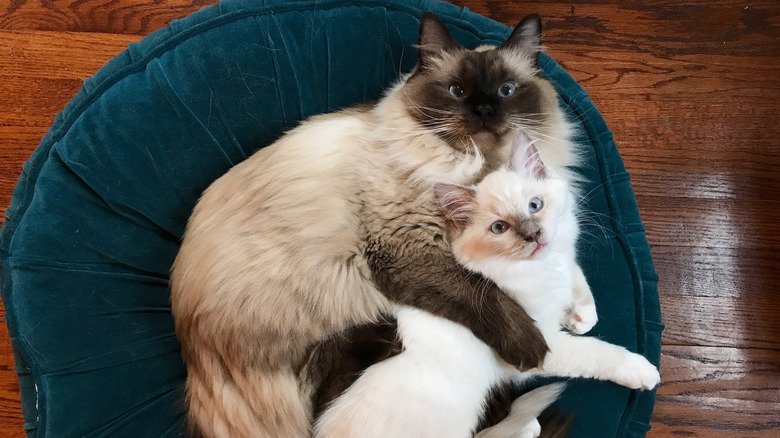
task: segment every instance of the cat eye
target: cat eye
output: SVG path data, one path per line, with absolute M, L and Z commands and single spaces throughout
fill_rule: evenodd
M 516 90 L 516 86 L 511 82 L 505 82 L 499 87 L 498 92 L 499 96 L 506 98 L 510 97 L 514 94 Z
M 493 222 L 490 227 L 491 232 L 495 234 L 501 234 L 508 230 L 509 226 L 507 223 L 501 220 L 500 220 Z
M 544 205 L 542 199 L 538 197 L 534 197 L 528 204 L 530 213 L 535 213 L 539 211 L 543 208 Z
M 455 97 L 460 97 L 464 94 L 464 90 L 462 86 L 455 84 L 454 84 L 449 87 L 449 93 Z

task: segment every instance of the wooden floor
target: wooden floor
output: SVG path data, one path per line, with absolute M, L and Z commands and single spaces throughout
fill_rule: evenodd
M 658 272 L 665 331 L 662 364 L 663 383 L 658 393 L 651 437 L 780 437 L 780 114 L 780 2 L 773 0 L 739 2 L 726 0 L 571 1 L 544 1 L 529 3 L 507 0 L 458 2 L 479 13 L 512 26 L 529 11 L 543 14 L 548 52 L 586 88 L 611 128 L 632 178 Z M 0 211 L 6 211 L 20 169 L 52 121 L 89 75 L 132 42 L 214 0 L 107 0 L 65 1 L 0 0 Z M 4 324 L 0 328 L 0 437 L 23 436 L 17 381 Z

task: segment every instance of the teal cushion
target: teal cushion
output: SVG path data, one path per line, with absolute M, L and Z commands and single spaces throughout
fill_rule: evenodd
M 379 97 L 385 88 L 416 63 L 416 53 L 410 46 L 416 41 L 420 16 L 425 10 L 439 14 L 457 39 L 467 46 L 501 42 L 509 35 L 509 28 L 464 9 L 434 0 L 363 1 L 359 7 L 346 0 L 286 1 L 238 0 L 211 6 L 152 34 L 127 49 L 90 78 L 56 120 L 24 168 L 2 228 L 2 292 L 19 375 L 25 424 L 29 437 L 174 436 L 183 432 L 182 386 L 185 375 L 169 307 L 168 274 L 189 215 L 200 193 L 216 178 L 304 118 Z M 585 161 L 580 170 L 588 180 L 586 208 L 592 213 L 581 242 L 581 260 L 596 297 L 601 319 L 594 334 L 642 353 L 657 365 L 660 357 L 660 313 L 653 265 L 629 179 L 607 126 L 583 90 L 551 58 L 542 55 L 541 67 L 560 93 L 568 115 L 582 128 L 578 141 L 584 145 Z M 557 406 L 576 415 L 575 437 L 645 436 L 655 393 L 632 391 L 606 382 L 574 380 Z

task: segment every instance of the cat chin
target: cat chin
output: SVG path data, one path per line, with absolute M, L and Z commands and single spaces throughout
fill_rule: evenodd
M 521 254 L 511 257 L 507 258 L 510 262 L 514 263 L 519 262 L 525 262 L 536 261 L 544 259 L 551 253 L 551 251 L 549 243 L 543 243 L 541 244 L 537 244 L 537 246 L 529 252 L 525 251 Z M 499 258 L 506 258 L 506 256 L 502 256 Z
M 496 143 L 500 136 L 495 132 L 491 130 L 486 129 L 482 129 L 477 131 L 470 135 L 474 142 L 478 144 L 488 143 L 489 144 Z
M 549 245 L 550 244 L 544 243 L 537 243 L 537 244 L 536 248 L 532 251 L 529 257 L 529 259 L 538 259 L 543 257 L 549 253 L 550 252 Z
M 457 140 L 451 140 L 450 144 L 454 146 L 457 145 L 466 150 L 472 150 L 476 146 L 480 151 L 484 152 L 493 148 L 498 144 L 502 142 L 502 136 L 494 131 L 487 129 L 482 129 L 474 131 L 470 131 L 465 129 L 457 134 Z

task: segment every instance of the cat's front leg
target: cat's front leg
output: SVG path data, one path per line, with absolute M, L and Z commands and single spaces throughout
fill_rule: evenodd
M 399 238 L 398 240 L 388 239 L 381 243 L 375 242 L 368 245 L 366 256 L 378 289 L 394 302 L 417 308 L 465 326 L 479 339 L 496 351 L 503 360 L 521 370 L 527 370 L 540 366 L 548 350 L 544 336 L 525 310 L 491 281 L 478 274 L 469 271 L 457 263 L 451 253 L 433 245 L 422 244 L 410 252 L 410 242 Z
M 598 316 L 593 295 L 582 270 L 576 263 L 573 263 L 573 297 L 571 307 L 567 309 L 561 325 L 576 334 L 583 334 L 589 332 L 595 325 L 598 321 Z
M 660 382 L 660 375 L 656 367 L 641 355 L 629 351 L 623 347 L 608 343 L 592 337 L 573 336 L 565 332 L 557 332 L 546 337 L 551 351 L 547 356 L 541 369 L 541 374 L 553 376 L 580 377 L 586 377 L 607 380 L 632 389 L 654 389 Z

